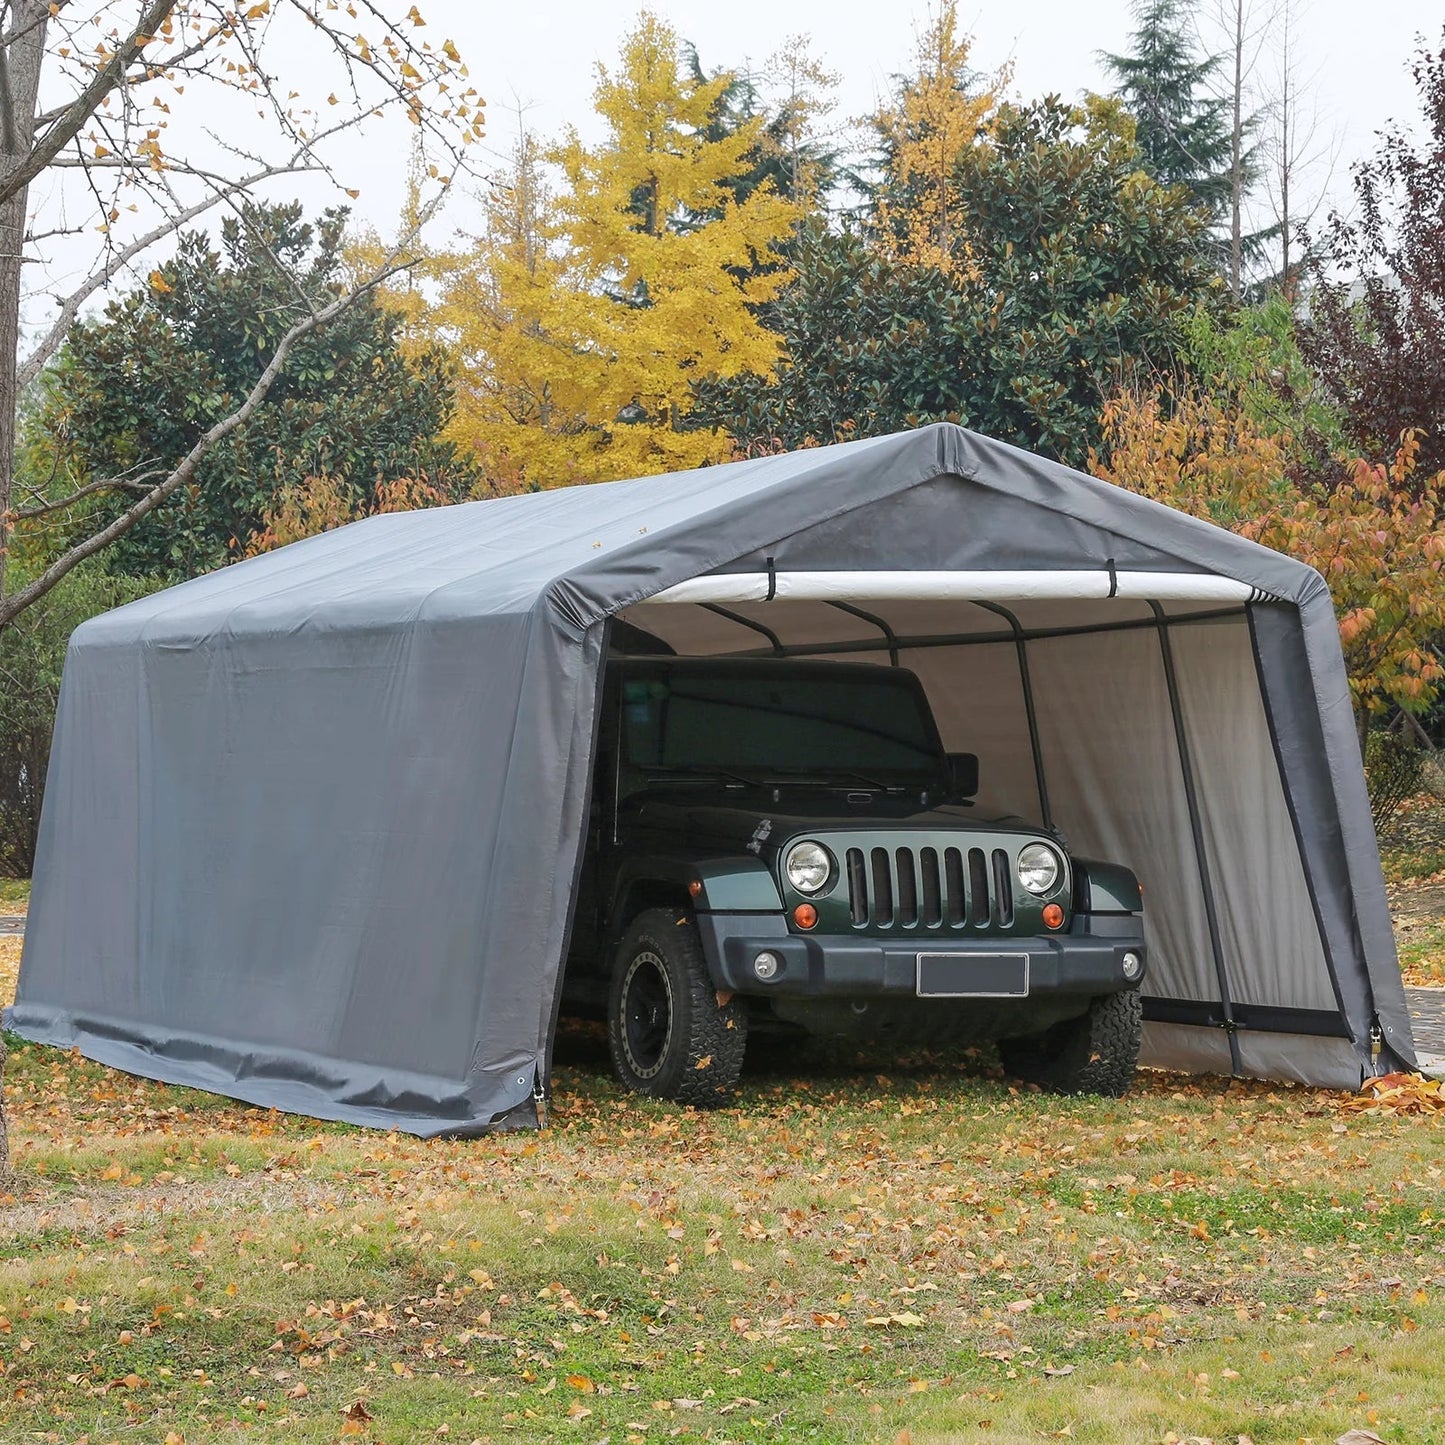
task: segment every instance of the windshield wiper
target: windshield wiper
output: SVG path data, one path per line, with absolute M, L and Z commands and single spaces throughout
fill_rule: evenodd
M 833 785 L 844 779 L 849 779 L 880 792 L 893 793 L 908 791 L 908 785 L 896 782 L 885 782 L 853 769 L 827 766 L 806 774 L 780 774 L 777 780 L 788 783 Z
M 709 765 L 690 765 L 661 768 L 642 768 L 649 780 L 672 781 L 684 779 L 691 780 L 722 779 L 745 787 L 757 788 L 764 786 L 761 781 L 729 770 Z

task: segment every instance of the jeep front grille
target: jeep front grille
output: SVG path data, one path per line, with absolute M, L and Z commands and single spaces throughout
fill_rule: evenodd
M 852 924 L 858 928 L 912 927 L 970 929 L 1012 926 L 1014 915 L 1011 861 L 1006 849 L 946 848 L 942 852 L 930 846 L 921 848 L 876 846 L 869 849 L 850 847 L 844 856 Z

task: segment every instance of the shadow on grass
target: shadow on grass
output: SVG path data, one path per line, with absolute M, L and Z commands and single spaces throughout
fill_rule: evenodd
M 817 1038 L 802 1033 L 758 1032 L 749 1037 L 742 1084 L 792 1080 L 840 1081 L 884 1071 L 894 1078 L 921 1078 L 943 1075 L 997 1082 L 1003 1078 L 993 1047 L 926 1048 L 896 1040 L 859 1041 Z M 604 1023 L 564 1018 L 559 1024 L 554 1055 L 555 1065 L 576 1071 L 581 1083 L 589 1073 L 609 1079 L 613 1073 Z

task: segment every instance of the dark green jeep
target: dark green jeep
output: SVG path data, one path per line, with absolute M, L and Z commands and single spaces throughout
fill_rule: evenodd
M 580 881 L 563 1004 L 572 1012 L 606 1014 L 613 1062 L 622 1081 L 641 1093 L 704 1106 L 725 1100 L 738 1078 L 750 1025 L 797 1026 L 819 1033 L 953 1043 L 995 1040 L 1009 1072 L 1057 1091 L 1120 1094 L 1132 1079 L 1139 1043 L 1139 986 L 1146 964 L 1139 884 L 1124 867 L 1070 858 L 1059 834 L 1019 819 L 976 815 L 977 758 L 945 752 L 919 680 L 905 669 L 796 660 L 616 657 L 607 666 L 587 851 Z

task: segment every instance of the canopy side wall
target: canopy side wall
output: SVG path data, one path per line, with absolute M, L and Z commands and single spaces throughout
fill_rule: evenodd
M 1258 602 L 1248 610 L 1261 689 L 1303 863 L 1344 1010 L 1364 1043 L 1377 1017 L 1387 1057 L 1413 1069 L 1417 1063 L 1398 962 L 1333 606 L 1322 584 L 1320 593 L 1296 608 Z
M 430 1132 L 479 1128 L 530 1104 L 543 1052 L 556 974 L 540 961 L 560 957 L 571 839 L 580 829 L 585 800 L 569 783 L 578 746 L 586 753 L 601 643 L 559 627 L 545 603 L 530 614 L 344 636 L 321 655 L 304 635 L 216 640 L 207 648 L 130 651 L 79 648 L 71 655 L 61 709 L 60 751 L 42 833 L 43 868 L 52 868 L 58 838 L 71 852 L 38 892 L 27 945 L 45 968 L 24 970 L 14 1020 L 25 1032 L 183 1083 L 219 1088 L 261 1104 Z M 483 967 L 483 959 L 514 957 L 518 936 L 536 941 L 520 967 Z M 82 904 L 86 871 L 99 881 L 98 906 Z M 520 841 L 506 822 L 526 815 L 533 837 Z M 68 748 L 74 731 L 107 747 Z

